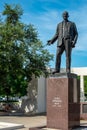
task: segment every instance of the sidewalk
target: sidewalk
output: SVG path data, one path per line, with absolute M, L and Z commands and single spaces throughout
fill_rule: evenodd
M 17 129 L 18 130 L 29 130 L 30 127 L 32 127 L 46 125 L 46 116 L 34 116 L 30 117 L 26 116 L 0 116 L 0 122 L 14 123 L 17 124 L 23 124 L 25 128 Z

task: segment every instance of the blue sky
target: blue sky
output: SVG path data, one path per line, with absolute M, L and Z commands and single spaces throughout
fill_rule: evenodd
M 69 13 L 69 20 L 75 22 L 77 27 L 79 36 L 77 42 L 76 46 L 72 51 L 72 67 L 87 67 L 87 0 L 0 0 L 0 12 L 2 12 L 4 8 L 3 8 L 5 3 L 12 4 L 20 4 L 24 12 L 21 20 L 25 23 L 28 24 L 32 24 L 37 28 L 39 35 L 39 37 L 43 43 L 44 44 L 48 43 L 47 42 L 47 40 L 51 39 L 55 33 L 56 27 L 58 23 L 62 21 L 62 11 L 63 13 L 66 9 Z M 55 63 L 56 47 L 56 41 L 54 44 L 50 46 L 46 46 L 50 53 L 54 54 L 54 61 L 51 61 L 50 64 L 51 67 L 55 67 Z M 65 52 L 62 57 L 62 63 L 61 67 L 65 67 Z

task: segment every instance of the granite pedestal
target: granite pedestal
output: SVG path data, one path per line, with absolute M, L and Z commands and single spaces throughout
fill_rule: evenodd
M 69 74 L 65 73 L 66 74 L 57 75 L 50 77 L 47 82 L 47 127 L 50 128 L 60 129 L 64 130 L 68 130 L 74 127 L 80 126 L 80 84 L 78 78 L 77 80 L 77 75 L 73 74 Z

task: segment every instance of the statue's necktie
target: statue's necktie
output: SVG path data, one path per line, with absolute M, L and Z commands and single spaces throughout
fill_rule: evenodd
M 68 27 L 67 26 L 67 22 L 63 22 L 63 36 L 64 38 L 67 34 Z

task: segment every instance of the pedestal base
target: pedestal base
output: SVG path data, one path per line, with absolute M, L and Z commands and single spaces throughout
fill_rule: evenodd
M 52 128 L 56 129 L 69 130 L 69 128 L 74 128 L 72 127 L 80 126 L 80 87 L 79 82 L 76 77 L 76 74 L 74 78 L 72 75 L 73 74 L 68 74 L 70 75 L 65 75 L 67 76 L 62 78 L 62 76 L 60 77 L 52 77 L 48 78 L 47 83 L 47 128 Z

